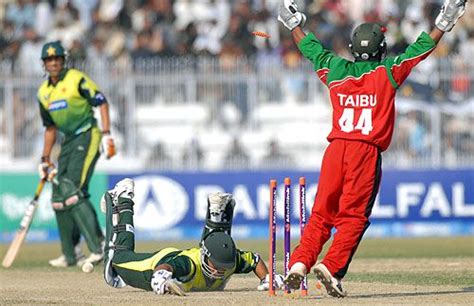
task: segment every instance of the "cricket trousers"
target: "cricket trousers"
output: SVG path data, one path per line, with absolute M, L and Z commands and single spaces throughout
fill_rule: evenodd
M 347 274 L 348 267 L 364 233 L 370 224 L 369 219 L 378 190 L 381 177 L 381 154 L 379 148 L 371 144 L 359 141 L 335 139 L 329 145 L 324 154 L 316 197 L 308 223 L 301 238 L 300 244 L 296 247 L 290 259 L 290 267 L 297 262 L 304 263 L 308 272 L 316 262 L 324 244 L 330 239 L 332 228 L 336 229 L 332 243 L 327 253 L 321 262 L 325 265 L 334 277 L 341 279 Z
M 88 187 L 96 163 L 100 155 L 99 148 L 101 137 L 101 133 L 97 127 L 94 127 L 89 130 L 65 141 L 61 147 L 61 151 L 58 162 L 58 184 L 53 184 L 53 192 L 52 196 L 53 208 L 55 203 L 62 203 L 64 207 L 54 208 L 57 221 L 62 251 L 66 258 L 67 262 L 71 265 L 76 262 L 74 247 L 80 243 L 80 233 L 84 236 L 90 252 L 101 253 L 102 249 L 101 243 L 103 236 L 98 220 L 96 212 L 92 204 L 89 199 Z M 75 194 L 80 197 L 77 203 L 69 206 L 65 203 L 67 198 Z M 67 187 L 66 183 L 66 179 L 69 183 Z

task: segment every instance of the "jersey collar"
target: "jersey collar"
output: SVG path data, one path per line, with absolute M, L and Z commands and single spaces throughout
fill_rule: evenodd
M 67 68 L 63 68 L 59 75 L 59 78 L 58 83 L 64 79 L 69 69 Z M 56 86 L 51 82 L 51 78 L 49 77 L 48 77 L 48 86 Z

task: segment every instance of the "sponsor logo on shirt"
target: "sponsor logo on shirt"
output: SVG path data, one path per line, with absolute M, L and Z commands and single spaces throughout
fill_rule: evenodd
M 101 93 L 96 93 L 95 98 L 96 100 L 101 101 L 101 102 L 105 100 L 105 96 Z
M 49 104 L 48 110 L 51 112 L 57 111 L 59 110 L 66 109 L 68 105 L 66 100 L 57 100 L 59 101 L 55 101 Z

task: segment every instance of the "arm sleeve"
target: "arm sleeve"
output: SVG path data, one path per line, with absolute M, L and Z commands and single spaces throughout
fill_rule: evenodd
M 43 104 L 42 104 L 38 101 L 39 106 L 40 110 L 40 115 L 42 122 L 43 126 L 46 127 L 55 126 L 54 122 L 51 116 L 48 111 L 44 108 Z
M 238 250 L 236 267 L 235 274 L 245 274 L 254 271 L 257 265 L 260 260 L 260 256 L 256 253 L 245 251 Z
M 91 106 L 98 106 L 102 104 L 107 102 L 106 98 L 105 97 L 100 91 L 98 87 L 88 76 L 85 75 L 84 74 L 79 83 L 79 88 L 78 88 L 80 95 L 86 99 Z
M 436 44 L 434 40 L 424 31 L 417 39 L 414 43 L 408 46 L 404 53 L 394 58 L 390 64 L 391 66 L 390 70 L 394 79 L 395 83 L 399 86 L 404 82 L 414 67 L 423 60 L 428 57 L 435 48 Z
M 337 58 L 332 52 L 324 48 L 320 41 L 317 39 L 313 33 L 309 33 L 299 42 L 298 47 L 304 57 L 311 61 L 314 65 L 314 69 L 323 83 L 327 85 L 327 76 L 330 70 L 331 64 L 334 58 Z
M 167 255 L 160 260 L 157 264 L 157 266 L 161 264 L 169 264 L 173 269 L 173 277 L 180 281 L 185 282 L 192 278 L 194 275 L 196 270 L 195 266 L 189 257 L 181 255 L 182 256 L 176 256 L 177 252 L 174 252 Z

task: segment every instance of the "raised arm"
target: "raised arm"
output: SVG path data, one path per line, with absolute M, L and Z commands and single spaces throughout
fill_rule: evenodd
M 396 57 L 391 63 L 391 70 L 395 87 L 399 86 L 406 80 L 413 68 L 430 55 L 436 47 L 436 45 L 444 35 L 444 33 L 450 31 L 454 26 L 458 19 L 463 15 L 465 8 L 466 0 L 445 0 L 445 1 L 437 18 L 433 29 L 429 35 L 423 32 L 418 38 L 416 42 L 412 43 L 405 51 L 405 52 Z
M 303 56 L 312 62 L 314 71 L 316 71 L 318 76 L 323 83 L 327 85 L 327 76 L 330 70 L 332 59 L 336 56 L 329 50 L 325 49 L 321 42 L 317 39 L 313 33 L 305 34 L 303 28 L 307 17 L 302 12 L 298 11 L 298 7 L 293 0 L 281 0 L 278 19 L 287 29 L 291 31 L 292 36 L 295 43 L 298 47 Z
M 445 32 L 449 32 L 454 27 L 458 20 L 464 13 L 467 0 L 445 0 L 440 12 L 436 19 L 434 29 L 431 31 L 430 36 L 437 44 L 445 33 Z
M 436 42 L 436 44 L 440 41 L 443 36 L 445 32 L 442 31 L 436 27 L 435 27 L 429 34 L 432 39 Z
M 301 27 L 302 26 L 297 26 L 292 32 L 291 31 L 292 35 L 294 42 L 298 45 L 301 41 L 306 35 L 303 31 Z

